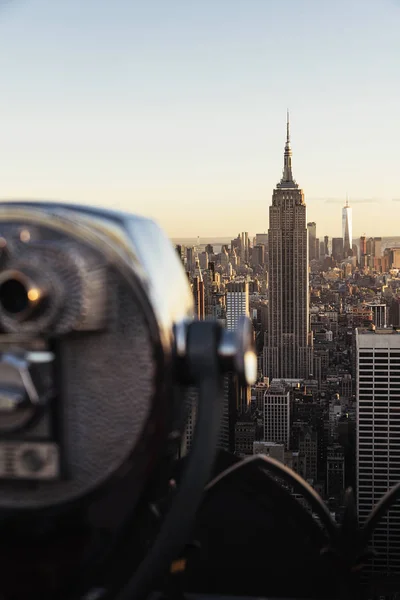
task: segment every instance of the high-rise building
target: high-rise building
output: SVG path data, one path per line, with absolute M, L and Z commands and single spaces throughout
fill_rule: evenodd
M 248 261 L 249 255 L 249 243 L 248 232 L 242 232 L 241 237 L 241 260 L 243 263 Z
M 316 257 L 316 224 L 315 222 L 311 222 L 307 224 L 308 236 L 309 261 L 314 260 Z
M 343 260 L 344 256 L 344 243 L 343 238 L 332 238 L 332 255 L 334 259 L 335 260 L 339 262 Z
M 396 247 L 394 248 L 385 248 L 384 252 L 383 261 L 383 272 L 387 272 L 391 269 L 400 269 L 400 248 Z
M 204 251 L 205 252 L 203 252 L 199 254 L 199 264 L 201 269 L 203 270 L 207 270 L 208 268 L 208 262 L 209 260 L 208 253 Z
M 199 265 L 199 261 L 197 258 L 195 261 L 195 267 L 193 273 L 193 280 L 192 287 L 194 299 L 195 309 L 195 314 L 199 320 L 205 320 L 205 291 L 202 273 Z
M 366 261 L 367 265 L 371 270 L 375 270 L 380 271 L 382 266 L 382 238 L 378 237 L 373 238 L 369 238 L 366 242 Z
M 264 413 L 263 417 L 264 433 L 264 441 L 284 444 L 285 450 L 289 450 L 290 436 L 290 389 L 285 383 L 279 380 L 271 381 L 271 386 L 265 394 L 264 399 Z
M 360 243 L 359 247 L 360 255 L 360 266 L 363 270 L 367 265 L 367 247 L 366 236 L 364 235 L 360 237 Z
M 255 241 L 254 246 L 260 246 L 260 245 L 264 246 L 264 264 L 268 264 L 268 234 L 266 233 L 257 233 L 255 237 Z
M 255 267 L 264 265 L 265 259 L 265 246 L 260 244 L 253 247 L 252 258 L 252 266 Z
M 309 327 L 308 247 L 305 195 L 294 179 L 292 172 L 292 153 L 290 139 L 288 117 L 287 122 L 287 135 L 284 153 L 284 166 L 282 178 L 273 192 L 272 203 L 269 210 L 268 251 L 268 274 L 269 278 L 268 289 L 268 321 L 266 345 L 264 352 L 266 370 L 265 375 L 271 378 L 285 378 L 308 377 L 312 369 L 312 339 Z
M 194 269 L 195 265 L 196 256 L 195 249 L 194 247 L 190 247 L 186 249 L 187 269 L 187 271 L 190 272 Z
M 247 282 L 231 282 L 227 284 L 226 303 L 226 309 L 227 329 L 232 330 L 236 329 L 238 321 L 241 316 L 249 316 L 249 287 Z
M 375 237 L 374 240 L 374 263 L 373 268 L 377 271 L 381 271 L 382 261 L 382 238 L 380 237 Z
M 346 200 L 346 204 L 342 210 L 342 232 L 344 251 L 344 257 L 346 258 L 352 255 L 352 247 L 353 243 L 352 238 L 352 209 L 349 205 L 348 200 Z
M 320 242 L 319 238 L 316 238 L 315 243 L 315 259 L 318 260 L 320 259 Z
M 298 445 L 301 458 L 301 471 L 302 477 L 306 480 L 312 480 L 315 484 L 317 477 L 317 469 L 318 447 L 318 439 L 317 432 L 313 431 L 311 427 L 306 427 L 300 432 Z
M 234 450 L 235 425 L 237 416 L 246 411 L 247 407 L 247 388 L 240 386 L 237 376 L 232 373 L 227 373 L 224 378 L 223 407 L 221 421 L 220 437 L 218 447 L 231 451 Z M 227 284 L 226 301 L 226 325 L 228 330 L 235 330 L 241 316 L 249 316 L 249 286 L 247 282 L 230 282 Z
M 329 238 L 328 236 L 324 236 L 324 252 L 325 256 L 329 256 L 330 255 L 329 248 Z
M 371 510 L 388 490 L 400 481 L 400 333 L 392 329 L 356 329 L 357 382 L 357 495 L 358 513 L 361 525 L 365 522 Z M 371 566 L 372 571 L 388 576 L 400 573 L 400 505 L 396 502 L 378 523 L 374 530 L 372 546 L 376 553 Z
M 361 236 L 360 237 L 360 257 L 367 254 L 366 237 L 365 235 Z

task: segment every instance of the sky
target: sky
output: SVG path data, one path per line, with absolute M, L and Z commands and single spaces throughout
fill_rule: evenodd
M 52 199 L 114 207 L 155 218 L 171 237 L 199 237 L 232 236 L 243 230 L 253 234 L 267 230 L 272 191 L 282 174 L 287 107 L 290 113 L 294 176 L 305 193 L 309 220 L 317 222 L 317 235 L 341 236 L 341 210 L 347 195 L 353 210 L 353 235 L 400 235 L 400 173 L 399 152 L 400 124 L 400 0 L 0 0 L 0 199 Z

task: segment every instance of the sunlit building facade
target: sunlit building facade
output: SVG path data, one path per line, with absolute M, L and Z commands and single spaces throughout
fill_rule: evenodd
M 373 508 L 390 488 L 396 485 L 400 479 L 400 333 L 393 329 L 365 329 L 361 328 L 356 330 L 357 364 L 357 493 L 358 513 L 361 525 L 365 522 Z M 400 506 L 398 502 L 384 516 L 375 528 L 372 540 L 372 546 L 376 554 L 371 564 L 372 571 L 378 575 L 399 577 L 400 573 Z
M 294 179 L 292 173 L 292 153 L 290 141 L 288 118 L 287 125 L 287 136 L 284 154 L 284 166 L 282 179 L 273 192 L 272 204 L 269 210 L 268 251 L 268 316 L 266 342 L 264 349 L 264 375 L 271 378 L 307 378 L 312 370 L 312 340 L 309 323 L 308 236 L 304 194 Z

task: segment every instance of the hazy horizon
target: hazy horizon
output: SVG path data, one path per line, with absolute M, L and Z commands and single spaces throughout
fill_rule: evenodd
M 228 244 L 237 236 L 199 236 L 199 245 L 202 246 L 209 244 L 218 246 L 220 244 Z M 400 235 L 396 236 L 374 236 L 377 237 L 381 237 L 382 241 L 382 250 L 390 245 L 396 246 L 400 246 Z M 170 238 L 171 242 L 175 244 L 180 244 L 188 246 L 193 246 L 197 244 L 197 237 L 182 237 Z M 355 244 L 359 247 L 360 240 L 358 236 L 353 239 L 353 244 Z M 250 241 L 252 241 L 255 236 L 252 232 L 248 232 Z M 329 236 L 330 241 L 333 236 Z M 323 237 L 319 240 L 323 242 Z M 266 233 L 264 232 L 256 232 L 259 233 Z
M 305 193 L 309 221 L 317 222 L 317 235 L 341 236 L 341 208 L 347 195 L 353 208 L 353 235 L 385 236 L 396 235 L 400 218 L 400 193 L 397 179 L 398 157 L 400 80 L 397 75 L 400 52 L 400 3 L 396 0 L 339 0 L 335 3 L 304 0 L 205 0 L 197 3 L 184 0 L 149 0 L 145 2 L 90 0 L 15 0 L 0 4 L 0 64 L 2 76 L 0 148 L 0 198 L 56 199 L 118 208 L 155 218 L 171 237 L 234 235 L 239 231 L 267 230 L 272 191 L 282 174 L 286 108 L 290 110 L 294 176 Z

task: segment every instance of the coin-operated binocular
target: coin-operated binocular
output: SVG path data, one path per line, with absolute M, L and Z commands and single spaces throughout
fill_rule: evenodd
M 256 369 L 252 325 L 246 318 L 239 320 L 237 332 L 229 332 L 215 321 L 194 321 L 192 293 L 186 275 L 173 247 L 158 226 L 148 219 L 88 207 L 48 203 L 11 202 L 0 205 L 0 523 L 0 561 L 3 566 L 0 588 L 5 597 L 102 597 L 138 598 L 147 595 L 153 579 L 167 567 L 185 542 L 212 466 L 219 428 L 224 373 L 235 371 L 244 385 L 255 381 Z M 183 477 L 159 530 L 143 555 L 133 550 L 137 545 L 128 533 L 149 489 L 156 489 L 168 457 L 176 451 L 185 424 L 185 389 L 193 384 L 199 388 L 199 405 L 193 444 Z M 117 554 L 123 551 L 125 560 L 132 550 L 131 570 L 114 568 Z M 109 571 L 116 574 L 100 584 L 99 574 Z

